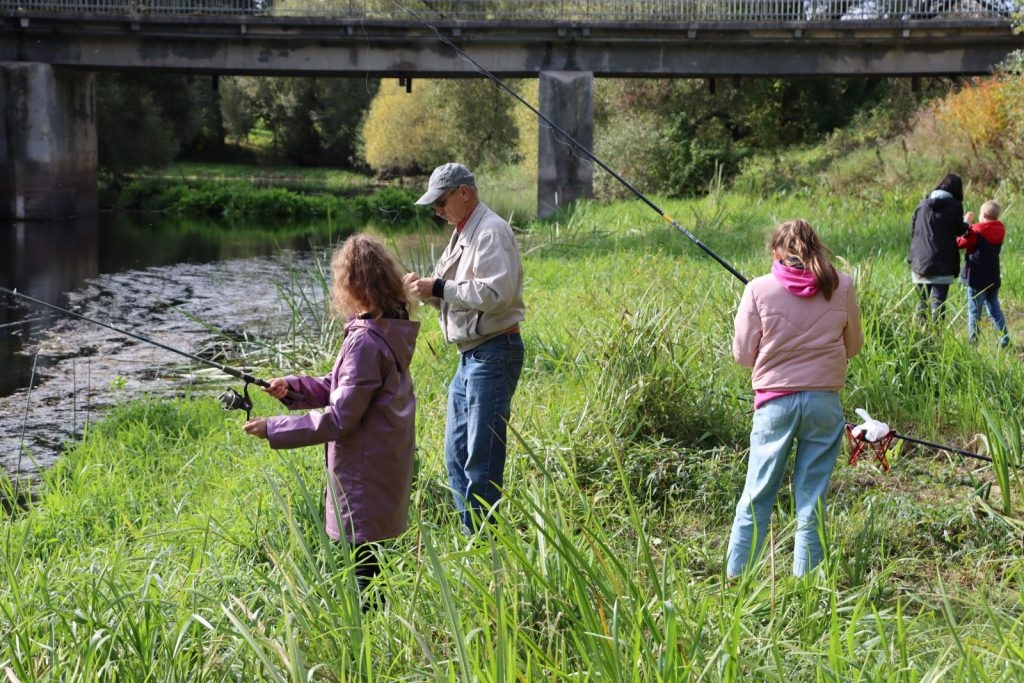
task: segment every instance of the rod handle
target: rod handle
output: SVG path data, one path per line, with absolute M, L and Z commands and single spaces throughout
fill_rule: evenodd
M 270 383 L 266 380 L 249 375 L 246 375 L 240 378 L 248 382 L 256 385 L 262 388 L 270 388 Z M 304 402 L 307 398 L 302 394 L 289 389 L 285 397 L 293 401 Z

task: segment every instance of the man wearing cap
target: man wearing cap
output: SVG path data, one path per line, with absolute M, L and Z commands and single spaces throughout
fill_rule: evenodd
M 446 163 L 432 171 L 427 190 L 415 203 L 419 205 L 432 205 L 436 215 L 455 227 L 449 243 L 429 278 L 410 272 L 403 278 L 407 289 L 419 299 L 438 308 L 440 326 L 447 342 L 457 345 L 460 360 L 449 390 L 445 439 L 445 456 L 450 485 L 464 526 L 471 531 L 500 498 L 506 454 L 506 438 L 512 398 L 522 370 L 524 355 L 520 326 L 524 319 L 523 269 L 515 237 L 508 223 L 479 200 L 472 171 L 460 163 Z

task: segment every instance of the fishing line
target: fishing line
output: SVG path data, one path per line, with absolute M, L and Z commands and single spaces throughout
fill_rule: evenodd
M 245 410 L 248 419 L 253 406 L 248 395 L 248 385 L 253 384 L 266 388 L 270 386 L 268 382 L 243 371 L 167 345 L 140 334 L 119 328 L 103 322 L 1 286 L 0 291 L 7 294 L 99 326 L 190 359 L 219 370 L 244 382 L 244 397 L 230 387 L 219 397 L 223 407 L 230 410 L 237 409 Z M 293 400 L 305 400 L 302 395 L 290 390 L 286 396 Z
M 15 476 L 14 500 L 13 504 L 19 504 L 20 496 L 20 487 L 23 456 L 25 449 L 25 436 L 31 403 L 32 390 L 35 382 L 38 357 L 38 352 L 33 355 L 33 361 L 26 400 L 25 412 L 23 418 L 18 448 L 18 453 Z
M 163 349 L 218 369 L 239 379 L 265 387 L 270 386 L 267 382 L 247 374 L 242 371 L 167 345 L 140 334 L 118 328 L 106 323 L 32 297 L 17 291 L 0 286 L 0 291 L 8 294 L 51 309 L 69 316 L 104 327 L 115 332 Z
M 536 116 L 565 140 L 576 153 L 580 153 L 608 173 L 636 197 L 656 212 L 666 221 L 744 284 L 749 281 L 742 274 L 677 221 L 665 212 L 643 193 L 610 167 L 570 134 L 546 116 L 492 73 L 481 65 L 444 35 L 439 29 L 426 21 L 413 9 L 395 0 L 396 5 L 407 12 L 420 24 L 434 33 L 441 42 L 452 49 L 459 56 L 473 66 L 476 71 L 490 80 L 500 89 L 508 94 L 532 111 Z

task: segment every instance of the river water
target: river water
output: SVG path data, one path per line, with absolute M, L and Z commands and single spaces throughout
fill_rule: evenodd
M 60 223 L 35 222 L 0 225 L 0 285 L 113 326 L 204 358 L 221 330 L 230 336 L 274 337 L 291 319 L 291 311 L 280 297 L 280 284 L 310 269 L 326 245 L 310 240 L 315 230 L 288 233 L 189 226 L 176 221 L 102 214 Z M 0 465 L 16 482 L 37 482 L 40 471 L 54 462 L 63 446 L 117 401 L 142 395 L 172 395 L 198 379 L 210 382 L 207 366 L 103 327 L 0 293 Z M 225 375 L 223 384 L 241 385 Z M 220 390 L 211 390 L 212 401 Z

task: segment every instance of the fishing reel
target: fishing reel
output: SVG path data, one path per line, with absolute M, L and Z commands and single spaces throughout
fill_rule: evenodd
M 248 391 L 249 382 L 246 382 L 243 389 L 243 394 L 239 394 L 234 388 L 229 386 L 223 391 L 219 397 L 219 401 L 223 409 L 228 410 L 244 410 L 246 414 L 246 421 L 249 422 L 253 404 Z

